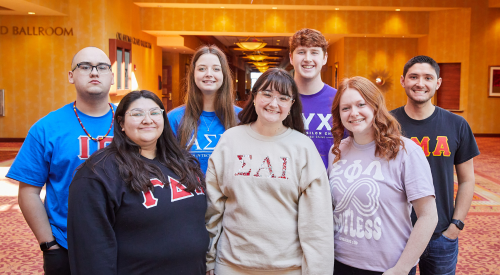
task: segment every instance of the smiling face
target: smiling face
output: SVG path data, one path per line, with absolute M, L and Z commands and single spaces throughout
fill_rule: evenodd
M 75 85 L 78 97 L 84 99 L 103 99 L 107 100 L 110 88 L 114 83 L 114 73 L 100 74 L 94 67 L 90 73 L 85 73 L 77 67 L 75 70 L 68 73 L 68 79 L 70 83 Z M 110 65 L 110 60 L 102 50 L 94 47 L 89 47 L 83 49 L 75 55 L 72 64 L 72 69 L 76 67 L 79 64 L 85 63 L 94 66 L 101 64 L 106 64 Z
M 322 47 L 312 47 L 298 46 L 290 55 L 291 64 L 293 65 L 296 74 L 303 78 L 312 80 L 322 76 L 320 76 L 322 66 L 326 64 L 327 60 L 327 54 L 323 52 Z
M 373 125 L 374 115 L 374 109 L 367 104 L 365 100 L 357 90 L 348 87 L 341 96 L 339 107 L 341 121 L 345 128 L 352 132 L 357 143 L 364 144 L 371 142 L 374 138 L 374 129 Z
M 216 55 L 207 53 L 200 56 L 196 62 L 195 65 L 194 77 L 196 85 L 204 95 L 209 95 L 213 94 L 219 90 L 223 83 L 223 74 L 220 61 Z
M 441 85 L 442 79 L 437 77 L 436 71 L 434 69 L 430 64 L 426 63 L 417 63 L 410 67 L 407 72 L 405 76 L 401 76 L 401 84 L 405 90 L 408 97 L 408 103 L 418 105 L 426 104 L 427 103 L 431 104 L 430 100 L 434 95 L 436 91 Z
M 141 97 L 131 103 L 120 125 L 127 136 L 130 139 L 142 148 L 155 148 L 157 140 L 162 134 L 164 126 L 164 119 L 160 106 L 150 99 Z M 144 116 L 138 115 L 141 111 L 146 114 Z M 159 111 L 161 115 L 157 115 Z M 151 113 L 153 109 L 153 115 Z
M 254 98 L 255 108 L 258 117 L 257 118 L 258 123 L 264 125 L 282 125 L 282 123 L 287 117 L 293 103 L 293 99 L 291 97 L 291 92 L 287 95 L 283 95 L 279 92 L 270 86 L 263 91 L 258 91 Z

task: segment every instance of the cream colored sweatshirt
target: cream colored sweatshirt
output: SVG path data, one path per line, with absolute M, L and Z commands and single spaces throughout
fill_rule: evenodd
M 215 269 L 216 275 L 261 274 L 280 274 L 295 275 L 302 274 L 329 275 L 333 274 L 334 257 L 332 204 L 328 179 L 323 162 L 313 142 L 305 135 L 291 129 L 280 135 L 272 137 L 262 136 L 251 129 L 249 125 L 233 127 L 223 134 L 210 158 L 206 175 L 208 206 L 206 217 L 206 223 L 211 239 L 209 251 L 207 255 L 207 270 Z

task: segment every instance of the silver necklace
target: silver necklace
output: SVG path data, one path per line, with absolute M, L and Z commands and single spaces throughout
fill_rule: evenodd
M 217 116 L 214 116 L 210 124 L 211 125 L 208 125 L 202 115 L 201 118 L 207 127 L 208 133 L 210 130 L 210 128 L 216 117 Z

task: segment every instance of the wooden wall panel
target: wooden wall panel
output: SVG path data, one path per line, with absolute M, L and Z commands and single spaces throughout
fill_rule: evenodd
M 436 105 L 442 108 L 450 110 L 460 110 L 460 92 L 461 70 L 461 63 L 440 63 L 440 76 L 442 79 L 442 83 L 440 88 L 436 92 L 435 96 L 437 99 L 437 103 Z

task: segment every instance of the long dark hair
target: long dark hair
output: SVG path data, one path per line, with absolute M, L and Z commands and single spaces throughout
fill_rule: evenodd
M 178 132 L 178 139 L 182 147 L 189 149 L 193 144 L 195 140 L 190 137 L 198 135 L 197 134 L 199 120 L 203 110 L 203 94 L 196 84 L 194 75 L 196 67 L 196 63 L 202 54 L 212 54 L 218 57 L 220 62 L 223 75 L 223 82 L 216 94 L 214 105 L 215 112 L 217 116 L 226 130 L 236 125 L 236 117 L 234 109 L 233 80 L 226 56 L 216 45 L 206 45 L 199 48 L 194 54 L 190 64 L 188 76 L 186 78 L 187 91 L 185 100 L 186 104 L 185 110 Z
M 143 98 L 151 99 L 162 109 L 164 109 L 162 102 L 154 93 L 146 90 L 134 91 L 128 94 L 122 99 L 115 112 L 113 139 L 109 146 L 94 153 L 85 163 L 94 163 L 89 167 L 94 171 L 97 164 L 110 156 L 114 156 L 118 165 L 120 176 L 124 180 L 131 190 L 138 192 L 152 190 L 153 186 L 149 179 L 156 177 L 166 184 L 167 180 L 160 169 L 160 168 L 146 161 L 141 158 L 141 147 L 132 141 L 121 129 L 120 124 L 124 121 L 126 112 L 131 104 L 138 99 Z M 185 190 L 191 192 L 205 188 L 204 176 L 199 166 L 198 160 L 179 146 L 168 121 L 167 115 L 163 111 L 164 126 L 163 131 L 157 141 L 156 148 L 156 157 L 159 162 L 169 168 L 180 177 L 180 182 L 186 187 Z
M 396 158 L 399 151 L 405 148 L 404 143 L 401 137 L 401 128 L 398 122 L 389 112 L 386 107 L 384 97 L 381 91 L 369 80 L 363 77 L 355 76 L 355 77 L 344 79 L 340 85 L 332 105 L 332 118 L 333 122 L 331 131 L 334 139 L 334 144 L 332 148 L 332 152 L 335 156 L 334 163 L 341 159 L 341 151 L 339 148 L 344 132 L 345 127 L 342 123 L 340 115 L 340 100 L 345 91 L 349 88 L 354 89 L 359 92 L 368 105 L 374 109 L 374 117 L 373 121 L 374 133 L 374 138 L 376 146 L 375 152 L 375 156 L 389 160 Z M 353 137 L 353 133 L 349 131 L 350 136 Z
M 251 95 L 248 99 L 244 108 L 238 115 L 240 121 L 240 125 L 252 123 L 257 120 L 257 114 L 253 103 L 258 91 L 266 90 L 269 86 L 284 95 L 291 95 L 294 101 L 290 109 L 290 113 L 283 122 L 283 125 L 305 134 L 302 116 L 302 107 L 297 87 L 295 82 L 291 75 L 285 70 L 277 68 L 272 68 L 263 73 L 257 80 L 252 89 Z

